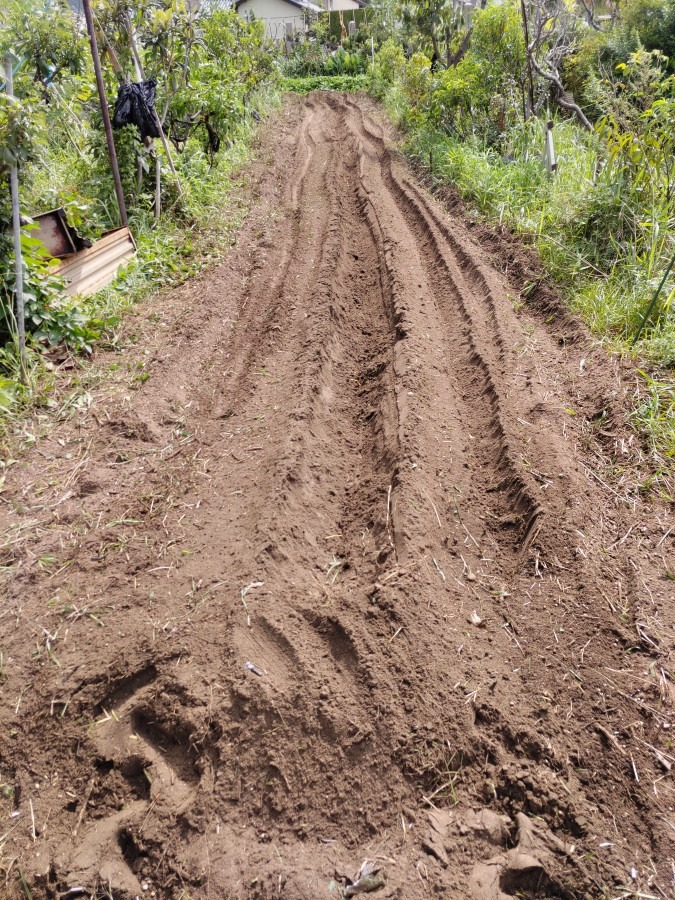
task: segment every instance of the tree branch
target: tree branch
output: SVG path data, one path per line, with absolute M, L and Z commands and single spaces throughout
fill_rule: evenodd
M 465 55 L 469 47 L 473 28 L 469 28 L 462 40 L 456 52 L 449 55 L 447 63 L 448 67 L 457 65 Z
M 574 112 L 583 127 L 592 132 L 592 125 L 578 105 L 572 101 L 566 100 L 564 96 L 565 90 L 559 76 L 556 72 L 546 72 L 539 64 L 534 56 L 532 43 L 527 49 L 530 60 L 533 68 L 537 74 L 552 83 L 556 88 L 556 103 L 563 108 Z

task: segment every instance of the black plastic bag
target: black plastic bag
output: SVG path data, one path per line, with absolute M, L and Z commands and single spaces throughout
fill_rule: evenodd
M 147 137 L 156 138 L 161 136 L 157 116 L 154 105 L 156 86 L 156 79 L 151 78 L 146 81 L 123 84 L 119 89 L 113 117 L 113 127 L 119 128 L 129 124 L 135 125 L 138 129 L 143 140 Z

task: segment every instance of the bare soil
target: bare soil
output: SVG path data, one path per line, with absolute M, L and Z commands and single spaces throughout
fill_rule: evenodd
M 130 322 L 138 339 L 122 352 L 100 354 L 94 365 L 116 369 L 87 393 L 74 392 L 69 414 L 7 468 L 1 501 L 0 712 L 0 897 L 284 898 L 298 900 L 351 896 L 368 886 L 381 898 L 672 897 L 675 826 L 673 783 L 673 536 L 671 512 L 625 479 L 633 436 L 623 427 L 625 384 L 620 372 L 544 286 L 524 294 L 517 248 L 478 240 L 461 215 L 431 197 L 407 168 L 368 101 L 319 94 L 292 100 L 264 130 L 251 186 L 254 206 L 223 265 L 144 306 Z M 352 886 L 366 858 L 376 871 Z

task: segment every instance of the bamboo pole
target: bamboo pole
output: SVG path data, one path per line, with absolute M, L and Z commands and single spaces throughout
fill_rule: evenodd
M 156 174 L 155 183 L 155 220 L 159 222 L 161 215 L 161 165 L 159 157 L 156 153 L 155 156 L 155 176 Z
M 23 285 L 23 265 L 21 245 L 21 224 L 18 189 L 18 172 L 16 162 L 10 168 L 10 184 L 15 264 L 15 287 L 17 332 L 21 382 L 26 385 L 27 379 L 27 366 L 25 332 L 25 315 Z M 11 59 L 7 58 L 5 62 L 6 86 L 7 97 L 13 98 L 13 72 Z
M 119 211 L 120 223 L 123 227 L 128 225 L 128 221 L 126 207 L 115 148 L 109 112 L 103 79 L 94 26 L 90 0 L 82 0 L 91 49 L 105 133 Z
M 182 189 L 164 131 L 163 126 L 156 108 L 153 105 L 153 110 L 156 123 L 160 132 L 160 137 L 170 169 L 175 180 L 179 197 L 183 196 Z M 134 31 L 129 17 L 127 12 L 126 21 L 126 25 L 130 40 L 131 48 L 138 80 L 142 81 L 146 80 L 142 64 L 136 43 Z

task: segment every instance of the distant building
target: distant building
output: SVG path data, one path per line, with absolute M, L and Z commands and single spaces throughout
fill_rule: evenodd
M 337 11 L 354 10 L 363 8 L 367 5 L 365 0 L 324 0 L 325 8 L 328 12 Z
M 234 7 L 239 15 L 249 22 L 253 18 L 265 21 L 267 35 L 275 40 L 282 40 L 292 37 L 292 34 L 305 32 L 317 14 L 324 11 L 324 8 L 306 0 L 235 0 Z
M 317 0 L 316 4 L 309 0 L 235 0 L 234 7 L 240 15 L 248 21 L 252 16 L 265 21 L 268 35 L 275 40 L 282 40 L 294 33 L 303 33 L 307 28 L 316 14 L 321 12 L 348 11 L 361 9 L 367 5 L 365 0 Z

